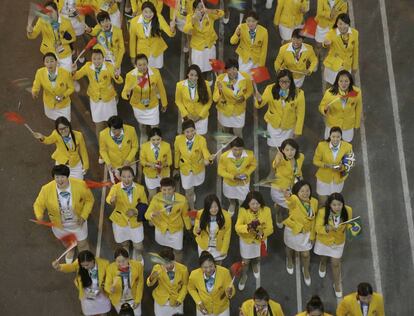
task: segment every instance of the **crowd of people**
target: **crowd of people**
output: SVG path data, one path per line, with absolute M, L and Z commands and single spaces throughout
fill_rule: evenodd
M 259 15 L 252 11 L 241 14 L 239 24 L 230 38 L 239 59 L 227 58 L 222 67 L 222 73 L 217 73 L 216 44 L 218 37 L 214 28 L 218 20 L 230 21 L 229 1 L 224 1 L 224 10 L 211 8 L 201 0 L 168 2 L 128 0 L 126 6 L 132 17 L 128 23 L 129 36 L 124 36 L 120 7 L 122 0 L 57 0 L 44 3 L 38 19 L 26 26 L 28 39 L 42 38 L 40 49 L 45 65 L 35 73 L 32 91 L 33 98 L 37 98 L 41 90 L 45 116 L 55 122 L 55 128 L 48 136 L 33 131 L 33 136 L 45 145 L 54 144 L 52 181 L 42 187 L 34 205 L 35 218 L 42 222 L 46 211 L 53 234 L 61 240 L 70 234 L 76 237 L 76 247 L 67 252 L 64 263 L 55 260 L 52 265 L 58 271 L 75 273 L 83 315 L 105 315 L 113 306 L 120 315 L 140 315 L 144 286 L 153 287 L 154 311 L 156 316 L 182 315 L 185 296 L 189 293 L 196 306 L 195 315 L 230 316 L 230 301 L 236 294 L 235 279 L 239 292 L 245 289 L 250 267 L 256 282 L 256 292 L 236 310 L 242 315 L 283 315 L 283 309 L 260 284 L 260 260 L 267 252 L 267 239 L 278 229 L 282 230 L 286 253 L 286 272 L 293 275 L 295 253 L 299 254 L 304 284 L 311 287 L 310 262 L 311 251 L 320 258 L 318 275 L 325 279 L 329 260 L 332 270 L 333 294 L 341 300 L 336 311 L 337 316 L 384 315 L 383 299 L 367 282 L 359 283 L 356 292 L 342 297 L 341 260 L 348 232 L 358 232 L 354 213 L 341 193 L 355 161 L 352 144 L 355 129 L 360 127 L 362 116 L 362 97 L 360 88 L 355 85 L 354 76 L 358 69 L 358 32 L 350 26 L 347 0 L 317 0 L 315 44 L 305 44 L 302 30 L 305 16 L 309 10 L 309 0 L 277 0 L 274 22 L 283 43 L 273 64 L 277 74 L 261 93 L 254 77 L 255 70 L 265 67 L 269 40 L 267 28 L 259 24 Z M 109 175 L 111 186 L 105 201 L 113 210 L 109 218 L 117 247 L 113 262 L 93 256 L 88 243 L 88 219 L 94 206 L 94 197 L 84 178 L 90 166 L 88 151 L 83 134 L 71 127 L 71 95 L 80 90 L 79 81 L 87 76 L 91 116 L 99 143 L 99 157 L 95 157 Z M 305 91 L 301 89 L 306 77 L 310 77 L 319 67 L 327 86 L 318 109 L 324 120 L 324 140 L 317 144 L 312 162 L 316 169 L 316 199 L 310 182 L 303 178 L 302 168 L 305 158 L 295 139 L 302 134 L 305 118 Z M 246 117 L 246 106 L 252 98 L 254 107 L 268 109 L 263 117 L 268 127 L 262 133 L 267 140 L 270 165 L 268 178 L 260 184 L 269 187 L 273 205 L 267 206 L 261 192 L 252 189 L 251 176 L 259 165 L 254 152 L 246 148 L 243 139 Z M 175 37 L 177 29 L 185 34 L 184 52 L 188 53 L 190 62 L 186 69 L 186 76 L 176 84 L 175 100 L 168 100 L 163 80 L 164 53 L 168 47 L 162 36 Z M 197 210 L 195 188 L 204 185 L 206 170 L 216 165 L 226 201 L 214 194 L 205 196 L 202 209 Z M 169 102 L 177 106 L 181 121 L 173 145 L 164 140 L 159 112 L 168 111 Z M 154 227 L 154 241 L 163 248 L 158 255 L 151 254 L 154 265 L 150 274 L 144 280 L 144 220 Z M 189 272 L 183 261 L 183 234 L 193 235 L 198 246 L 199 268 Z M 224 266 L 222 261 L 227 257 L 233 229 L 238 236 L 241 260 L 237 274 Z M 221 147 L 215 154 L 207 141 L 210 109 L 215 104 L 217 111 L 217 122 L 221 132 L 216 138 Z M 117 111 L 118 97 L 115 85 L 123 85 L 120 96 L 130 104 L 139 129 L 125 123 Z M 320 297 L 312 296 L 301 316 L 328 315 Z M 132 70 L 125 74 L 121 69 L 125 56 L 125 39 L 128 39 Z M 164 3 L 169 3 L 169 24 L 161 13 Z M 85 61 L 83 46 L 91 44 L 90 61 Z M 84 8 L 94 8 L 85 20 Z M 266 9 L 272 9 L 272 0 L 267 0 Z M 137 181 L 137 173 L 142 173 L 143 181 Z

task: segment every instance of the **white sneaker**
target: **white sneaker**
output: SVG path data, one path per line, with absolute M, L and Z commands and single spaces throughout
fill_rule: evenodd
M 293 275 L 294 271 L 294 266 L 292 262 L 292 266 L 290 269 L 288 266 L 288 260 L 286 257 L 286 269 L 289 275 Z
M 228 24 L 230 19 L 230 11 L 227 17 L 226 14 L 223 18 L 223 22 L 224 24 Z
M 247 279 L 247 275 L 242 275 L 239 281 L 238 286 L 239 291 L 243 291 L 245 287 Z
M 307 284 L 305 285 L 309 287 L 311 284 L 311 279 L 310 275 L 309 278 L 306 278 L 304 273 L 304 269 L 302 266 L 302 272 L 304 279 L 304 283 Z
M 73 261 L 73 257 L 70 257 L 69 254 L 69 253 L 65 255 L 65 263 L 67 264 L 71 264 Z
M 183 47 L 183 51 L 184 53 L 188 53 L 189 51 L 188 43 L 187 45 Z
M 333 288 L 335 293 L 335 296 L 338 298 L 342 298 L 343 295 L 342 290 L 337 292 L 335 288 L 335 284 L 333 284 Z
M 276 226 L 280 229 L 283 229 L 283 225 L 284 227 L 283 223 L 276 222 Z
M 80 86 L 80 85 L 78 81 L 74 81 L 74 88 L 75 92 L 79 92 L 81 87 Z
M 261 265 L 257 264 L 258 272 L 254 272 L 254 270 L 252 267 L 254 277 L 256 278 L 257 279 L 255 280 L 260 279 L 260 266 Z
M 78 60 L 82 65 L 85 61 L 85 56 L 84 58 L 83 56 L 79 58 Z
M 232 218 L 233 214 L 234 216 L 235 210 L 235 206 L 234 205 L 230 205 L 228 209 L 228 212 Z
M 326 276 L 326 268 L 325 266 L 325 271 L 321 271 L 321 263 L 320 261 L 318 272 L 320 277 L 323 278 Z
M 100 157 L 99 156 L 98 163 L 101 165 L 105 163 L 105 161 Z
M 271 9 L 272 8 L 273 0 L 266 0 L 266 6 L 265 4 L 266 9 Z

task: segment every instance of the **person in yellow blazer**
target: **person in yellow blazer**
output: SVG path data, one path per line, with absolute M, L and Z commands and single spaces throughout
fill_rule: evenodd
M 101 11 L 107 12 L 110 16 L 113 25 L 117 27 L 117 28 L 121 28 L 122 27 L 121 23 L 122 19 L 121 18 L 121 14 L 118 5 L 122 0 L 93 0 L 95 6 L 98 10 L 98 12 Z
M 70 122 L 64 117 L 59 117 L 55 122 L 55 130 L 48 136 L 44 136 L 43 134 L 35 132 L 33 136 L 41 141 L 44 145 L 56 144 L 56 149 L 51 158 L 54 159 L 56 164 L 65 164 L 69 166 L 70 170 L 70 177 L 77 178 L 83 180 L 83 178 L 89 168 L 89 159 L 87 149 L 83 135 L 81 132 L 72 130 Z
M 146 0 L 142 6 L 142 14 L 133 18 L 130 22 L 130 28 L 129 30 L 130 34 L 129 45 L 131 62 L 134 66 L 136 54 L 145 54 L 149 60 L 149 66 L 155 68 L 160 69 L 163 67 L 164 59 L 164 52 L 168 47 L 161 35 L 163 31 L 168 37 L 175 37 L 175 22 L 171 21 L 169 26 L 161 14 L 162 13 L 157 11 L 153 3 Z
M 326 36 L 329 31 L 334 25 L 336 20 L 339 15 L 348 12 L 348 4 L 346 0 L 317 0 L 317 11 L 315 19 L 317 23 L 316 33 L 315 34 L 315 40 L 317 44 L 318 48 L 320 48 Z
M 317 189 L 316 189 L 319 199 L 320 204 L 324 204 L 326 197 L 332 193 L 336 192 L 341 193 L 343 188 L 345 179 L 347 178 L 349 173 L 345 172 L 345 168 L 343 162 L 344 156 L 352 153 L 352 145 L 349 143 L 342 140 L 342 130 L 338 127 L 331 127 L 328 139 L 320 142 L 317 147 L 313 159 L 313 163 L 318 169 L 316 173 L 317 183 Z
M 61 264 L 57 261 L 53 261 L 52 265 L 55 270 L 66 273 L 77 273 L 74 283 L 79 292 L 79 299 L 81 303 L 82 311 L 83 315 L 106 315 L 111 309 L 111 303 L 103 288 L 106 274 L 106 270 L 110 263 L 105 259 L 95 257 L 92 252 L 85 250 L 79 253 L 76 261 L 70 264 Z
M 147 1 L 141 0 L 131 0 L 132 15 L 134 16 L 134 17 L 139 15 L 142 14 L 142 5 Z M 149 0 L 155 7 L 158 13 L 161 13 L 163 8 L 163 1 L 159 0 Z
M 154 299 L 154 312 L 155 316 L 173 315 L 177 313 L 183 314 L 183 303 L 187 293 L 187 288 L 189 275 L 187 267 L 184 265 L 175 261 L 175 257 L 172 248 L 166 247 L 160 251 L 159 255 L 164 262 L 165 263 L 154 265 L 150 275 L 146 281 L 148 288 L 158 284 L 152 292 L 152 295 Z
M 155 226 L 155 240 L 159 245 L 173 248 L 178 261 L 181 261 L 182 257 L 183 241 L 183 231 L 184 227 L 188 232 L 191 228 L 191 222 L 188 215 L 188 204 L 186 198 L 182 195 L 175 192 L 175 181 L 171 178 L 163 178 L 160 183 L 161 187 L 161 191 L 155 195 L 151 201 L 148 209 L 144 217 Z
M 71 118 L 71 103 L 70 96 L 74 91 L 73 81 L 70 73 L 61 67 L 58 67 L 57 58 L 53 53 L 47 53 L 43 56 L 43 60 L 45 67 L 39 68 L 36 72 L 31 92 L 34 99 L 38 98 L 41 89 L 43 89 L 43 95 L 44 111 L 46 116 L 51 119 L 54 120 L 61 116 L 66 117 L 70 122 Z
M 139 184 L 134 182 L 134 170 L 129 166 L 123 166 L 120 171 L 120 177 L 121 181 L 111 187 L 110 191 L 106 199 L 107 203 L 115 207 L 109 218 L 112 222 L 113 231 L 115 242 L 119 244 L 129 251 L 130 243 L 131 241 L 132 243 L 133 250 L 131 258 L 135 260 L 143 262 L 143 256 L 142 258 L 144 233 L 143 224 L 139 219 L 139 204 L 148 204 L 148 202 L 144 187 Z
M 143 293 L 144 282 L 143 265 L 138 261 L 133 260 L 129 258 L 128 251 L 121 247 L 116 249 L 114 254 L 115 262 L 111 263 L 107 268 L 104 288 L 107 293 L 112 304 L 118 313 L 119 313 L 122 304 L 127 303 L 133 308 L 135 316 L 141 316 L 141 304 Z
M 362 97 L 361 90 L 357 87 L 354 84 L 353 76 L 346 70 L 339 71 L 332 87 L 326 90 L 319 106 L 319 112 L 325 117 L 325 138 L 329 138 L 329 132 L 332 127 L 337 126 L 342 129 L 342 136 L 345 141 L 351 142 L 354 134 L 354 130 L 360 127 L 362 112 Z
M 193 270 L 190 274 L 188 286 L 188 290 L 196 306 L 196 315 L 199 316 L 205 315 L 214 316 L 230 316 L 230 300 L 235 294 L 235 290 L 230 273 L 228 269 L 216 264 L 212 255 L 207 251 L 203 251 L 200 256 L 199 261 L 200 268 Z
M 357 288 L 357 292 L 352 293 L 344 297 L 344 298 L 338 305 L 336 312 L 336 316 L 385 316 L 384 307 L 384 303 L 382 295 L 378 293 L 374 292 L 372 286 L 368 283 L 363 282 L 359 284 Z
M 149 201 L 157 192 L 157 190 L 160 186 L 160 182 L 162 178 L 170 177 L 170 173 L 172 165 L 172 153 L 170 144 L 162 140 L 161 130 L 158 128 L 152 128 L 149 135 L 149 141 L 142 144 L 140 152 L 140 164 L 143 168 L 145 183 L 149 196 Z
M 292 33 L 294 29 L 301 29 L 304 22 L 304 14 L 309 11 L 310 5 L 310 0 L 278 0 L 273 22 L 275 26 L 279 29 L 279 33 L 282 39 L 282 44 L 283 44 L 291 40 Z
M 246 16 L 246 22 L 239 24 L 234 33 L 230 39 L 230 43 L 233 45 L 239 44 L 235 53 L 239 55 L 239 70 L 250 74 L 251 69 L 253 68 L 265 66 L 268 47 L 268 32 L 266 28 L 258 24 L 259 20 L 258 14 L 251 10 Z
M 304 281 L 307 286 L 311 286 L 311 279 L 309 270 L 310 262 L 310 250 L 312 249 L 315 238 L 315 221 L 318 208 L 318 200 L 312 197 L 312 190 L 310 185 L 307 181 L 299 180 L 293 187 L 291 192 L 285 191 L 289 212 L 288 218 L 282 222 L 285 226 L 284 235 L 284 242 L 286 246 L 286 268 L 288 273 L 293 275 L 294 269 L 294 257 L 295 251 L 299 252 L 302 263 L 302 270 Z
M 318 60 L 311 45 L 303 43 L 303 37 L 300 33 L 301 29 L 295 29 L 292 34 L 291 43 L 286 44 L 281 47 L 275 60 L 274 65 L 276 72 L 280 71 L 282 69 L 287 69 L 292 72 L 296 88 L 301 88 L 305 79 L 305 76 L 309 76 L 317 70 Z
M 324 72 L 324 79 L 327 83 L 332 85 L 335 81 L 337 75 L 340 70 L 346 70 L 354 73 L 358 70 L 359 56 L 359 35 L 358 31 L 350 27 L 350 17 L 345 13 L 338 15 L 333 28 L 327 33 L 323 43 L 323 47 L 328 47 L 328 53 L 323 63 L 325 67 Z
M 325 206 L 318 211 L 315 224 L 316 238 L 314 249 L 314 253 L 320 256 L 319 273 L 320 278 L 324 278 L 326 274 L 326 269 L 328 258 L 331 258 L 331 264 L 334 284 L 333 287 L 336 298 L 342 298 L 341 264 L 341 260 L 345 244 L 346 236 L 346 230 L 352 226 L 352 224 L 342 224 L 353 218 L 352 217 L 352 208 L 346 205 L 343 196 L 339 193 L 332 193 L 326 201 Z
M 124 166 L 131 166 L 135 173 L 136 170 L 136 163 L 135 158 L 139 148 L 136 132 L 134 127 L 123 123 L 122 117 L 117 116 L 113 116 L 107 121 L 108 127 L 100 132 L 99 139 L 99 153 L 109 170 L 110 177 L 112 182 L 115 183 L 115 178 L 119 179 L 119 172 L 116 170 Z
M 194 122 L 190 120 L 185 120 L 182 125 L 183 134 L 176 136 L 174 144 L 174 175 L 180 173 L 181 183 L 190 207 L 193 211 L 195 204 L 196 198 L 194 190 L 194 187 L 201 185 L 204 181 L 205 177 L 205 167 L 212 163 L 212 157 L 208 149 L 206 140 L 203 136 L 196 134 L 195 126 Z
M 268 109 L 264 117 L 267 124 L 267 131 L 266 136 L 269 149 L 269 161 L 273 161 L 278 148 L 285 139 L 292 138 L 295 136 L 300 136 L 302 133 L 305 115 L 305 98 L 303 90 L 296 88 L 292 74 L 289 70 L 283 69 L 277 75 L 276 82 L 267 86 L 264 91 L 263 96 L 256 92 L 256 97 L 255 108 L 261 108 L 268 104 Z
M 232 223 L 230 214 L 226 211 L 222 209 L 220 202 L 217 196 L 213 194 L 207 195 L 204 200 L 204 208 L 198 211 L 193 230 L 198 247 L 198 254 L 200 255 L 202 251 L 207 251 L 213 256 L 216 263 L 220 265 L 227 256 L 231 237 L 231 225 Z
M 77 12 L 77 7 L 87 5 L 93 5 L 94 0 L 54 0 L 57 6 L 59 13 L 66 18 L 69 19 L 75 32 L 75 33 L 79 40 L 84 33 L 85 31 L 85 17 Z
M 306 306 L 306 310 L 300 313 L 296 314 L 296 316 L 333 316 L 330 314 L 325 312 L 324 309 L 324 305 L 321 300 L 319 296 L 315 295 L 311 297 L 311 299 L 307 302 Z
M 253 299 L 249 299 L 243 302 L 242 307 L 241 305 L 239 316 L 265 316 L 269 315 L 278 316 L 284 316 L 284 314 L 281 305 L 275 301 L 270 299 L 268 292 L 262 287 L 258 287 L 254 293 Z
M 54 180 L 43 186 L 33 205 L 35 216 L 37 220 L 43 220 L 45 210 L 47 211 L 49 219 L 52 225 L 52 231 L 55 237 L 59 239 L 69 234 L 75 234 L 77 241 L 77 246 L 79 251 L 88 250 L 89 247 L 87 238 L 88 234 L 87 220 L 92 210 L 94 202 L 94 198 L 92 192 L 86 185 L 84 181 L 73 178 L 69 178 L 70 172 L 69 166 L 61 165 L 55 165 L 52 170 L 52 176 Z M 71 263 L 73 259 L 74 248 L 65 257 L 67 263 Z
M 239 62 L 235 59 L 228 59 L 225 65 L 226 73 L 218 75 L 214 89 L 213 100 L 217 105 L 217 113 L 218 121 L 225 132 L 230 132 L 231 129 L 235 135 L 242 138 L 242 131 L 245 124 L 246 101 L 253 94 L 253 86 L 249 74 L 239 71 Z
M 240 138 L 236 137 L 230 144 L 231 149 L 225 152 L 220 156 L 217 174 L 223 178 L 223 193 L 226 198 L 229 199 L 230 204 L 228 210 L 230 215 L 232 216 L 236 210 L 237 204 L 242 204 L 246 197 L 250 189 L 250 175 L 256 170 L 257 164 L 253 151 L 247 150 L 244 149 L 244 141 Z
M 267 238 L 274 232 L 273 227 L 271 211 L 269 207 L 265 206 L 263 196 L 257 191 L 251 191 L 248 194 L 239 211 L 237 221 L 235 227 L 236 232 L 239 236 L 240 249 L 240 253 L 243 260 L 243 267 L 242 274 L 239 281 L 238 287 L 240 291 L 244 290 L 247 279 L 247 272 L 251 263 L 254 276 L 256 280 L 256 288 L 260 287 L 260 258 L 267 246 Z
M 92 120 L 95 124 L 97 137 L 99 137 L 99 133 L 104 129 L 109 118 L 117 114 L 117 95 L 112 81 L 118 84 L 124 83 L 119 71 L 116 71 L 110 63 L 104 61 L 104 57 L 103 52 L 99 49 L 93 49 L 92 53 L 91 62 L 87 62 L 83 67 L 74 74 L 73 79 L 78 80 L 86 76 L 89 82 L 87 93 L 90 99 L 90 104 Z
M 160 72 L 158 69 L 152 67 L 148 67 L 148 59 L 146 55 L 142 54 L 137 54 L 135 62 L 135 68 L 126 74 L 126 81 L 122 93 L 122 98 L 129 101 L 132 107 L 135 117 L 139 124 L 140 132 L 140 143 L 142 144 L 146 139 L 148 126 L 155 127 L 159 126 L 160 118 L 159 105 L 161 102 L 161 111 L 165 112 L 168 104 L 166 92 Z
M 174 21 L 175 18 L 175 22 L 176 26 L 181 32 L 183 32 L 185 24 L 186 24 L 186 19 L 187 15 L 192 14 L 193 10 L 193 4 L 195 0 L 180 0 L 176 2 L 176 6 L 175 8 L 171 7 L 169 8 L 170 16 L 170 20 Z M 184 34 L 184 41 L 183 52 L 188 54 L 189 50 L 189 43 L 191 38 L 191 34 Z
M 194 64 L 187 69 L 187 79 L 180 81 L 176 84 L 175 102 L 179 110 L 180 115 L 183 120 L 191 120 L 195 123 L 195 127 L 199 135 L 205 135 L 208 131 L 208 123 L 209 111 L 213 102 L 210 86 L 207 81 L 204 80 L 200 68 Z

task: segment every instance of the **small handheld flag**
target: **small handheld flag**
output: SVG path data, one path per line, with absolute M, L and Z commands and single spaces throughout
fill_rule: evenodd
M 270 79 L 270 74 L 267 68 L 263 66 L 264 67 L 259 67 L 252 69 L 251 70 L 251 74 L 254 82 L 258 84 L 265 81 Z
M 315 38 L 317 23 L 314 17 L 308 17 L 305 22 L 304 26 L 301 31 L 301 35 L 310 38 Z

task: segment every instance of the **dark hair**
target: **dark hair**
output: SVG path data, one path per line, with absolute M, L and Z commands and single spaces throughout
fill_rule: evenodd
M 194 121 L 187 119 L 189 120 L 184 120 L 182 123 L 182 129 L 183 133 L 186 129 L 190 128 L 194 128 L 195 130 L 195 125 Z
M 56 176 L 64 176 L 69 177 L 70 173 L 70 169 L 68 166 L 61 164 L 57 165 L 55 165 L 52 169 L 52 176 L 53 178 Z
M 215 194 L 210 194 L 205 197 L 204 202 L 204 207 L 200 220 L 200 229 L 202 230 L 206 230 L 210 221 L 210 209 L 213 202 L 217 202 L 216 203 L 218 207 L 218 212 L 216 216 L 216 221 L 220 229 L 224 226 L 225 222 L 223 213 L 220 202 L 218 198 Z
M 208 3 L 202 0 L 195 0 L 193 3 L 193 9 L 197 8 L 198 4 L 202 2 L 204 3 L 204 6 L 208 5 L 206 4 Z
M 199 263 L 200 267 L 205 261 L 210 261 L 214 263 L 215 265 L 215 261 L 214 258 L 210 252 L 206 251 L 202 251 L 199 258 Z
M 92 280 L 89 274 L 88 270 L 82 267 L 81 263 L 95 261 L 95 257 L 92 252 L 91 253 L 89 250 L 80 251 L 77 258 L 78 260 L 79 268 L 78 273 L 81 279 L 82 287 L 84 288 L 88 287 L 92 284 Z
M 111 128 L 119 129 L 123 128 L 123 120 L 120 116 L 114 115 L 109 118 L 107 122 L 108 127 Z
M 350 82 L 350 84 L 348 88 L 348 93 L 354 90 L 354 80 L 352 74 L 346 70 L 343 70 L 339 71 L 336 77 L 335 81 L 333 85 L 329 90 L 333 95 L 337 95 L 339 92 L 339 78 L 344 75 L 347 76 Z
M 74 132 L 73 132 L 71 124 L 67 118 L 63 116 L 60 117 L 58 117 L 55 121 L 55 128 L 59 135 L 61 135 L 58 129 L 59 124 L 62 124 L 68 127 L 69 129 L 73 144 L 76 150 L 77 145 L 76 144 L 76 140 Z M 65 145 L 67 149 L 68 149 L 66 145 L 66 142 Z
M 98 22 L 99 23 L 103 22 L 105 20 L 111 20 L 110 17 L 109 13 L 105 11 L 101 11 L 97 14 L 96 18 Z
M 57 13 L 59 13 L 58 10 L 58 8 L 55 2 L 53 1 L 47 1 L 44 5 L 44 7 L 48 7 L 48 6 L 53 8 Z
M 132 167 L 127 165 L 128 166 L 123 166 L 120 170 L 120 174 L 121 176 L 124 171 L 128 171 L 132 174 L 133 178 L 135 177 L 135 173 Z
M 264 207 L 265 205 L 263 197 L 261 193 L 257 191 L 250 191 L 247 195 L 244 201 L 241 206 L 242 207 L 246 209 L 249 209 L 249 204 L 252 199 L 253 199 L 257 200 L 261 207 Z
M 163 247 L 163 248 L 159 253 L 160 257 L 168 261 L 174 261 L 175 259 L 175 257 L 173 249 L 170 247 Z
M 307 185 L 309 187 L 310 191 L 310 196 L 312 196 L 312 188 L 309 182 L 308 182 L 304 180 L 300 180 L 294 184 L 292 188 L 292 194 L 293 194 L 297 195 L 299 191 L 303 186 Z
M 231 58 L 227 60 L 225 64 L 225 69 L 236 68 L 238 71 L 239 69 L 239 65 L 238 60 L 234 58 Z
M 141 10 L 142 8 L 142 11 L 147 8 L 149 8 L 153 13 L 154 14 L 152 19 L 150 23 L 151 23 L 151 36 L 161 36 L 161 32 L 160 25 L 158 17 L 156 8 L 153 3 L 149 1 L 145 1 L 142 5 Z
M 92 54 L 99 54 L 103 56 L 104 56 L 104 54 L 101 49 L 97 48 L 92 50 Z
M 304 38 L 304 37 L 301 33 L 302 30 L 300 29 L 296 29 L 294 30 L 293 30 L 291 38 L 305 39 Z
M 236 138 L 230 143 L 230 147 L 244 147 L 244 142 L 242 138 L 238 137 Z
M 174 179 L 173 179 L 169 177 L 165 177 L 167 178 L 162 178 L 160 182 L 160 186 L 163 187 L 175 187 L 175 183 Z
M 46 58 L 47 57 L 51 57 L 55 59 L 56 62 L 57 60 L 57 58 L 55 54 L 51 52 L 46 52 L 48 53 L 44 54 L 43 59 L 44 62 Z
M 329 137 L 325 140 L 328 142 L 330 142 L 331 141 L 330 136 L 331 134 L 335 132 L 339 132 L 341 135 L 341 139 L 342 137 L 342 129 L 340 127 L 336 126 L 335 126 L 331 128 L 329 132 Z
M 201 71 L 198 65 L 193 64 L 189 66 L 189 67 L 186 74 L 188 78 L 188 73 L 192 70 L 196 71 L 198 77 L 197 82 L 198 97 L 200 102 L 204 105 L 208 103 L 209 101 L 209 97 L 206 83 L 203 76 Z
M 254 18 L 256 21 L 259 21 L 259 17 L 257 13 L 254 11 L 249 11 L 246 15 L 246 19 L 250 17 Z
M 145 54 L 139 53 L 141 54 L 137 54 L 137 56 L 135 58 L 135 64 L 136 64 L 138 60 L 143 59 L 145 59 L 147 62 L 148 64 L 148 58 Z
M 157 127 L 152 127 L 148 135 L 148 139 L 149 139 L 154 136 L 158 136 L 162 138 L 162 134 L 161 129 Z
M 278 71 L 275 84 L 272 89 L 272 95 L 274 99 L 279 100 L 280 98 L 279 92 L 281 91 L 279 80 L 280 82 L 280 79 L 287 76 L 290 80 L 289 93 L 286 99 L 286 101 L 290 101 L 294 100 L 297 94 L 296 88 L 292 74 L 289 70 L 285 69 Z
M 307 302 L 306 307 L 306 311 L 309 313 L 315 311 L 319 311 L 323 313 L 324 313 L 324 306 L 319 296 L 315 295 L 311 297 L 311 299 Z
M 270 298 L 268 293 L 263 287 L 259 287 L 259 289 L 258 287 L 254 293 L 253 298 L 255 300 L 264 300 L 268 302 Z
M 118 249 L 117 247 L 114 253 L 114 259 L 115 259 L 120 256 L 124 257 L 125 258 L 129 258 L 129 254 L 127 250 L 126 249 L 122 247 L 118 247 Z
M 373 289 L 371 285 L 369 283 L 363 282 L 364 283 L 360 283 L 357 288 L 357 294 L 360 296 L 368 296 L 373 294 Z
M 325 203 L 325 212 L 324 225 L 328 225 L 329 218 L 331 211 L 331 203 L 335 200 L 340 201 L 343 205 L 341 211 L 340 216 L 343 222 L 347 221 L 349 219 L 348 217 L 348 213 L 345 206 L 345 202 L 343 197 L 342 194 L 338 193 L 333 193 L 328 196 L 328 197 Z
M 121 306 L 119 314 L 121 316 L 134 316 L 135 314 L 133 309 L 129 303 L 123 303 Z
M 295 154 L 294 159 L 298 159 L 298 158 L 300 154 L 299 150 L 299 146 L 297 142 L 293 139 L 285 139 L 281 144 L 280 148 L 280 152 L 281 152 L 285 160 L 286 160 L 286 157 L 284 153 L 283 154 L 283 150 L 288 144 L 296 150 Z
M 333 28 L 337 28 L 339 26 L 337 25 L 339 20 L 340 20 L 347 24 L 348 25 L 350 25 L 351 21 L 349 15 L 345 13 L 341 13 L 343 14 L 339 14 L 337 18 L 333 27 Z

